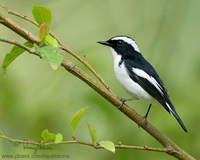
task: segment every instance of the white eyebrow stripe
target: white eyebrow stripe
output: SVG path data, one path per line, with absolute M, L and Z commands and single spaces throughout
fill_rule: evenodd
M 127 43 L 131 45 L 135 50 L 136 51 L 140 53 L 141 53 L 136 43 L 133 39 L 127 37 L 119 36 L 117 37 L 112 38 L 112 40 L 122 40 Z
M 147 73 L 140 69 L 136 68 L 132 68 L 132 71 L 137 75 L 140 77 L 147 79 L 150 83 L 154 85 L 159 92 L 164 96 L 164 94 L 162 90 L 161 91 L 162 88 L 158 82 L 151 76 L 150 77 Z

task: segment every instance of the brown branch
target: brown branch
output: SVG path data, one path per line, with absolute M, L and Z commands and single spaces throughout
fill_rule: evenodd
M 129 149 L 144 150 L 152 151 L 161 152 L 165 152 L 166 153 L 170 151 L 166 148 L 162 149 L 161 148 L 157 148 L 145 146 L 141 147 L 142 146 L 137 146 L 123 145 L 115 145 L 115 148 L 124 149 Z
M 194 160 L 194 158 L 190 155 L 180 148 L 172 141 L 151 124 L 149 122 L 145 123 L 143 122 L 145 122 L 144 118 L 137 113 L 131 108 L 124 104 L 119 110 L 136 123 L 152 136 L 161 144 L 167 149 L 169 149 L 169 153 L 168 151 L 167 153 L 181 160 L 187 159 Z M 109 91 L 100 84 L 90 76 L 84 72 L 74 64 L 68 60 L 64 59 L 61 65 L 68 71 L 83 81 L 87 84 L 102 96 L 108 101 L 115 106 L 120 106 L 121 102 L 116 96 L 116 95 Z M 37 43 L 41 42 L 36 37 L 29 32 L 27 31 L 11 20 L 4 16 L 0 13 L 0 22 L 30 42 L 39 44 Z M 70 49 L 64 48 L 63 49 L 71 53 Z
M 0 14 L 0 23 L 1 23 L 6 26 L 6 27 L 10 29 L 16 33 L 21 36 L 25 39 L 32 43 L 38 43 L 40 42 L 39 38 L 38 38 L 28 31 L 21 27 L 21 26 L 10 19 L 6 17 L 1 13 Z
M 61 43 L 61 47 L 60 48 L 69 53 L 81 62 L 95 75 L 106 88 L 106 89 L 112 93 L 114 95 L 115 95 L 114 93 L 104 80 L 92 67 L 87 61 L 86 59 L 83 59 L 71 50 Z

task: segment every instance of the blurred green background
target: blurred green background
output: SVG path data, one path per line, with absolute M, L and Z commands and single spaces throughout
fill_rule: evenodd
M 181 128 L 173 116 L 169 114 L 160 107 L 154 105 L 147 120 L 154 125 L 171 139 L 179 146 L 197 159 L 200 158 L 200 127 L 199 123 L 200 119 L 200 98 L 199 96 L 200 84 L 199 80 L 200 76 L 200 23 L 199 19 L 200 11 L 200 1 L 193 0 L 189 1 L 185 0 L 151 0 L 126 0 L 122 1 L 110 0 L 105 1 L 85 0 L 50 0 L 46 1 L 32 0 L 1 0 L 1 3 L 22 14 L 32 18 L 32 4 L 44 6 L 52 11 L 53 18 L 51 27 L 51 31 L 67 46 L 81 56 L 86 55 L 88 61 L 94 68 L 105 80 L 119 97 L 129 98 L 128 94 L 120 87 L 115 77 L 113 70 L 113 61 L 110 53 L 108 49 L 96 43 L 96 41 L 105 40 L 117 35 L 126 35 L 135 39 L 143 55 L 155 68 L 167 87 L 172 101 L 177 111 L 188 129 L 189 133 L 185 133 Z M 87 125 L 87 121 L 96 129 L 98 136 L 97 141 L 104 140 L 109 140 L 115 143 L 122 142 L 123 144 L 132 145 L 158 147 L 162 147 L 159 143 L 105 100 L 81 81 L 60 67 L 57 71 L 53 71 L 48 64 L 44 62 L 37 57 L 26 53 L 19 57 L 8 67 L 6 76 L 0 71 L 0 130 L 6 135 L 11 138 L 32 140 L 40 142 L 41 138 L 40 134 L 45 129 L 49 129 L 50 132 L 63 134 L 65 140 L 71 140 L 72 133 L 70 125 L 73 114 L 78 110 L 86 106 L 90 106 L 77 128 L 77 138 L 86 141 L 91 141 Z M 52 151 L 38 151 L 38 154 L 53 154 L 70 155 L 69 159 L 75 160 L 82 159 L 154 159 L 171 160 L 175 158 L 162 153 L 133 150 L 117 149 L 115 154 L 105 150 L 96 150 L 91 147 L 76 145 L 62 145 L 58 146 L 54 146 Z M 22 146 L 15 147 L 8 141 L 0 139 L 0 154 L 9 154 L 32 155 L 32 150 L 24 151 Z M 38 28 L 18 18 L 8 14 L 0 7 L 0 11 L 11 18 L 25 28 L 38 36 Z M 0 36 L 9 39 L 15 39 L 22 43 L 26 41 L 0 24 Z M 136 110 L 139 114 L 144 115 L 148 107 L 147 103 L 139 101 L 140 102 L 128 102 L 129 105 Z M 2 64 L 5 54 L 11 50 L 12 46 L 1 42 L 0 45 L 0 63 Z M 69 55 L 64 55 L 90 75 L 94 77 L 85 67 Z

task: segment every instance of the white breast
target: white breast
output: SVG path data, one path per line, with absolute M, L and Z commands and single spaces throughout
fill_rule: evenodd
M 114 62 L 114 71 L 116 76 L 118 80 L 121 84 L 128 92 L 133 98 L 136 97 L 142 100 L 150 101 L 151 102 L 155 103 L 152 97 L 141 87 L 130 78 L 124 64 L 124 61 L 119 67 L 119 63 L 121 59 L 121 55 L 118 55 L 111 47 L 110 49 L 113 56 Z

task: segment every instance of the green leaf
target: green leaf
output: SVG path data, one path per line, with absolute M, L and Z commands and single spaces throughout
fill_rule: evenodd
M 47 35 L 45 41 L 48 45 L 53 46 L 57 48 L 58 48 L 58 44 L 57 40 L 52 37 Z
M 14 46 L 10 52 L 6 54 L 6 55 L 3 62 L 2 67 L 5 71 L 6 71 L 6 70 L 10 63 L 12 63 L 13 59 L 14 60 L 20 55 L 24 52 L 25 52 L 25 50 L 17 46 Z M 29 42 L 25 42 L 24 45 L 30 48 L 34 47 L 33 46 L 33 44 Z
M 33 5 L 32 13 L 36 22 L 40 25 L 44 23 L 49 24 L 50 26 L 52 18 L 51 11 L 48 9 L 47 8 L 35 5 Z
M 63 137 L 61 133 L 60 133 L 56 134 L 55 144 L 56 143 L 58 143 L 62 141 L 63 139 Z
M 46 129 L 42 132 L 41 137 L 43 138 L 43 142 L 46 143 L 46 142 L 55 141 L 56 139 L 56 135 L 52 133 L 49 133 L 48 129 Z
M 97 138 L 97 134 L 95 128 L 94 128 L 88 123 L 87 123 L 90 134 L 93 144 L 94 146 L 94 142 L 95 142 Z
M 60 53 L 62 52 L 62 50 L 58 48 L 52 46 L 48 46 L 40 47 L 36 45 L 35 48 L 36 46 L 36 50 L 41 56 L 44 61 L 50 64 L 53 69 L 56 70 L 61 64 L 63 57 Z
M 108 150 L 114 153 L 115 153 L 115 146 L 113 142 L 109 141 L 100 141 L 99 143 L 101 147 L 103 147 Z
M 81 118 L 85 112 L 89 107 L 86 107 L 76 112 L 73 117 L 71 123 L 71 128 L 73 132 L 73 136 L 75 136 L 75 131 L 78 124 Z
M 4 136 L 3 132 L 0 130 L 0 136 Z

